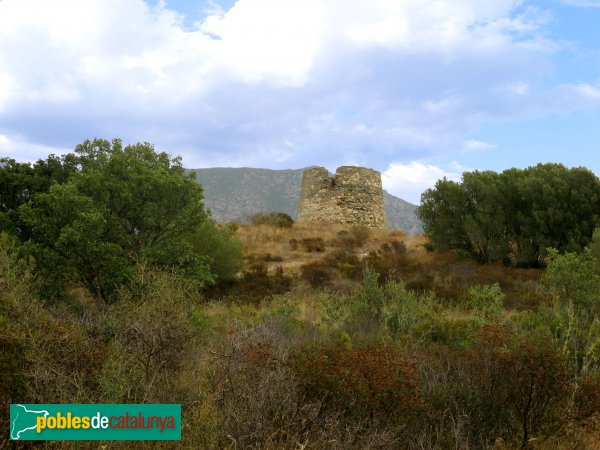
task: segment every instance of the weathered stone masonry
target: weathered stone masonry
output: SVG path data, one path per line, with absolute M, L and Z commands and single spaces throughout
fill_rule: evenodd
M 386 221 L 380 172 L 371 169 L 354 166 L 342 166 L 337 169 L 335 176 L 330 176 L 328 170 L 322 167 L 309 168 L 304 171 L 298 217 L 298 221 L 311 222 L 325 222 L 351 224 L 355 224 L 379 228 L 386 228 Z

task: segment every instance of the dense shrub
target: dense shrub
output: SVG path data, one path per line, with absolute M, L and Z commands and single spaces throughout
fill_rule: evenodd
M 243 269 L 244 259 L 241 242 L 235 236 L 235 229 L 229 226 L 219 227 L 211 220 L 207 220 L 199 225 L 198 229 L 194 232 L 190 238 L 195 251 L 200 254 L 204 255 L 207 259 L 207 263 L 212 273 L 215 277 L 217 281 L 229 281 L 235 279 L 236 275 Z
M 329 266 L 334 268 L 342 275 L 351 280 L 360 280 L 363 278 L 364 266 L 355 254 L 345 249 L 338 249 L 325 257 L 325 261 Z
M 233 290 L 240 298 L 254 299 L 259 300 L 267 296 L 277 294 L 282 294 L 290 290 L 292 282 L 291 276 L 285 274 L 280 266 L 276 267 L 270 274 L 267 266 L 262 262 L 251 264 L 248 269 L 244 271 L 241 280 L 237 283 L 233 285 Z
M 299 411 L 294 377 L 289 370 L 275 354 L 273 333 L 263 325 L 255 327 L 236 327 L 218 343 L 217 351 L 211 358 L 212 373 L 208 379 L 207 391 L 213 394 L 221 413 L 219 436 L 220 443 L 219 448 L 227 447 L 233 441 L 241 448 L 258 448 L 271 445 L 275 448 L 288 448 L 294 444 L 294 439 L 299 439 L 297 417 Z
M 522 448 L 527 448 L 530 437 L 539 436 L 546 437 L 552 435 L 566 422 L 569 415 L 570 399 L 572 392 L 571 375 L 563 355 L 557 347 L 551 337 L 543 333 L 534 333 L 523 336 L 513 336 L 500 326 L 488 326 L 480 331 L 474 347 L 464 355 L 464 364 L 465 372 L 461 375 L 465 407 L 471 410 L 471 421 L 472 433 L 477 434 L 488 432 L 490 436 L 503 436 L 511 441 L 519 442 Z
M 335 276 L 335 272 L 323 259 L 318 261 L 314 261 L 300 266 L 301 278 L 315 288 L 324 286 L 330 282 Z
M 566 253 L 561 255 L 555 250 L 551 249 L 550 252 L 548 266 L 543 278 L 544 282 L 553 292 L 560 302 L 567 303 L 572 302 L 579 310 L 591 312 L 600 310 L 600 276 L 596 272 L 596 262 L 589 251 L 587 251 L 580 255 L 573 253 Z
M 351 234 L 356 245 L 356 246 L 360 247 L 365 244 L 371 235 L 371 231 L 368 227 L 364 226 L 357 225 L 353 225 L 350 230 L 350 234 Z
M 475 317 L 470 316 L 464 317 L 453 317 L 433 309 L 426 310 L 422 308 L 422 312 L 415 320 L 415 322 L 410 329 L 410 335 L 418 341 L 424 343 L 429 342 L 439 344 L 443 344 L 451 347 L 466 348 L 471 345 L 477 332 L 482 325 L 482 321 Z
M 253 263 L 251 264 L 263 262 L 265 263 L 272 262 L 279 262 L 283 261 L 283 257 L 278 255 L 271 255 L 273 254 L 266 252 L 268 253 L 252 254 L 248 255 L 247 258 L 248 262 Z
M 294 222 L 292 218 L 287 214 L 282 212 L 259 212 L 248 217 L 250 224 L 257 225 L 261 224 L 265 225 L 269 225 L 282 228 L 291 228 Z
M 578 420 L 586 420 L 600 413 L 600 374 L 597 372 L 583 375 L 578 381 L 577 389 L 574 396 L 575 406 L 575 415 Z
M 596 272 L 596 262 L 587 250 L 581 256 L 573 253 L 558 254 L 555 250 L 551 250 L 547 269 L 542 280 L 544 284 L 553 297 L 553 302 L 548 306 L 541 308 L 539 316 L 550 329 L 553 334 L 561 343 L 568 356 L 573 368 L 576 373 L 598 370 L 600 366 L 600 320 L 599 316 L 600 308 L 600 277 Z
M 354 348 L 341 341 L 312 344 L 299 350 L 290 357 L 290 365 L 299 378 L 300 395 L 303 401 L 320 403 L 320 417 L 315 417 L 317 421 L 323 420 L 323 416 L 333 412 L 339 413 L 348 421 L 359 420 L 367 420 L 372 423 L 386 424 L 390 422 L 406 424 L 419 408 L 419 383 L 413 360 L 398 347 L 391 344 L 365 344 Z
M 128 291 L 122 292 L 120 301 L 110 307 L 107 311 L 104 325 L 111 339 L 108 344 L 110 357 L 103 366 L 99 378 L 103 402 L 118 403 L 168 402 L 176 392 L 176 386 L 173 382 L 173 377 L 180 372 L 186 359 L 204 332 L 203 324 L 194 321 L 196 308 L 193 285 L 186 284 L 185 280 L 166 272 L 151 271 L 146 273 L 139 271 L 136 292 Z
M 469 288 L 468 293 L 469 297 L 468 300 L 470 305 L 477 313 L 482 315 L 485 317 L 498 317 L 501 315 L 503 308 L 503 301 L 504 295 L 498 283 L 486 286 L 476 285 Z

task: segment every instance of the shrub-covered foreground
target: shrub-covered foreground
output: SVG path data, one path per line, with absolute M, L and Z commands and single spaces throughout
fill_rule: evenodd
M 588 282 L 591 255 L 554 255 L 541 287 L 552 300 L 535 311 L 506 313 L 502 308 L 502 292 L 498 285 L 472 287 L 463 301 L 449 304 L 432 294 L 410 291 L 400 281 L 381 281 L 376 273 L 366 270 L 360 289 L 345 295 L 322 290 L 295 289 L 290 293 L 272 296 L 253 306 L 233 301 L 209 302 L 199 297 L 193 282 L 172 272 L 136 268 L 135 280 L 111 304 L 83 295 L 50 305 L 39 300 L 31 282 L 30 264 L 16 255 L 13 240 L 3 237 L 0 251 L 0 395 L 3 407 L 0 428 L 7 430 L 9 402 L 50 403 L 181 403 L 183 407 L 183 448 L 359 448 L 591 448 L 599 443 L 592 435 L 594 417 L 600 410 L 600 327 L 597 302 Z M 111 448 L 170 447 L 173 443 L 111 443 Z M 65 443 L 46 443 L 47 447 L 65 447 Z M 96 448 L 96 444 L 79 443 L 80 447 Z
M 600 448 L 600 299 L 600 230 L 577 246 L 544 250 L 545 271 L 479 263 L 452 253 L 429 254 L 399 233 L 353 227 L 297 224 L 277 213 L 258 215 L 253 225 L 217 227 L 203 207 L 201 188 L 184 171 L 179 161 L 144 144 L 122 147 L 120 141 L 93 140 L 78 146 L 76 153 L 31 164 L 0 159 L 0 429 L 7 431 L 9 403 L 182 403 L 183 411 L 183 448 L 330 449 L 429 449 Z M 74 443 L 73 448 L 173 448 L 173 442 Z M 46 442 L 40 447 L 71 448 L 69 442 Z M 0 435 L 0 448 L 9 445 L 7 432 Z

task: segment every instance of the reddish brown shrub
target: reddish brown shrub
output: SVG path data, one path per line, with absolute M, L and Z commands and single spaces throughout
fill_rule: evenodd
M 600 413 L 600 374 L 586 374 L 580 378 L 578 388 L 575 395 L 576 417 L 580 420 L 585 420 L 599 413 Z
M 472 404 L 475 408 L 473 425 L 482 429 L 498 426 L 505 432 L 511 431 L 510 439 L 518 438 L 523 449 L 527 447 L 529 439 L 533 434 L 548 436 L 556 432 L 566 420 L 572 388 L 569 370 L 563 355 L 549 336 L 543 334 L 514 337 L 498 324 L 481 328 L 475 347 L 466 356 L 467 377 L 464 381 L 465 386 L 471 389 Z
M 355 348 L 348 347 L 345 343 L 337 341 L 307 346 L 290 357 L 290 365 L 298 377 L 301 396 L 305 401 L 320 401 L 322 414 L 339 413 L 348 419 L 393 422 L 399 421 L 405 423 L 408 417 L 413 414 L 420 404 L 419 383 L 413 359 L 407 356 L 395 345 L 382 343 L 362 345 Z
M 215 394 L 220 416 L 219 433 L 221 441 L 215 448 L 229 448 L 233 440 L 238 448 L 292 448 L 297 439 L 297 404 L 295 384 L 290 372 L 279 360 L 273 347 L 273 336 L 264 326 L 233 329 L 218 345 L 214 353 L 207 388 Z

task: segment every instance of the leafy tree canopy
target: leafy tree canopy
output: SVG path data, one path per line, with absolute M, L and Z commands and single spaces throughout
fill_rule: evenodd
M 544 263 L 547 248 L 554 248 L 561 252 L 580 252 L 590 242 L 594 228 L 598 223 L 600 207 L 600 180 L 586 168 L 568 168 L 559 164 L 540 164 L 526 169 L 512 169 L 499 173 L 489 171 L 465 173 L 460 183 L 443 179 L 422 195 L 422 203 L 418 211 L 431 247 L 439 250 L 456 249 L 463 250 L 483 262 L 501 261 L 522 266 L 538 266 Z
M 196 181 L 193 173 L 186 174 L 179 158 L 171 158 L 167 153 L 155 151 L 152 145 L 147 143 L 124 146 L 118 138 L 111 141 L 97 139 L 79 144 L 74 153 L 60 159 L 52 157 L 47 161 L 56 161 L 60 169 L 53 176 L 45 178 L 37 173 L 49 164 L 39 162 L 33 167 L 9 161 L 0 176 L 21 178 L 23 189 L 11 189 L 12 196 L 3 196 L 6 210 L 18 213 L 19 235 L 23 241 L 27 240 L 25 247 L 36 259 L 40 274 L 49 295 L 58 295 L 69 281 L 82 282 L 93 294 L 108 300 L 114 297 L 119 288 L 130 280 L 139 264 L 149 265 L 176 271 L 200 287 L 215 280 L 210 265 L 215 259 L 205 255 L 198 243 L 198 234 L 203 230 L 214 234 L 217 227 L 207 227 L 208 215 L 204 208 L 202 188 Z M 45 182 L 34 183 L 39 178 Z M 205 235 L 204 241 L 211 241 Z

